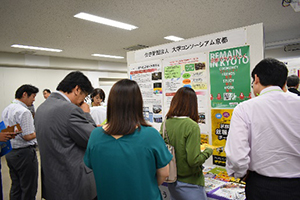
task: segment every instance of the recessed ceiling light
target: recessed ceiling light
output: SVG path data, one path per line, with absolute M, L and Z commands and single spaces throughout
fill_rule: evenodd
M 111 26 L 128 30 L 132 30 L 138 28 L 138 27 L 128 24 L 105 18 L 97 16 L 82 12 L 78 13 L 79 14 L 74 15 L 74 17 L 90 21 L 102 24 Z
M 103 54 L 92 54 L 92 56 L 102 57 L 109 58 L 120 59 L 124 59 L 124 57 L 120 56 L 107 55 Z
M 35 50 L 47 51 L 54 52 L 59 52 L 63 51 L 60 49 L 56 49 L 41 47 L 29 46 L 25 45 L 14 44 L 10 46 L 16 48 L 21 48 Z
M 185 39 L 175 36 L 171 35 L 169 36 L 164 37 L 165 39 L 173 41 L 180 41 Z

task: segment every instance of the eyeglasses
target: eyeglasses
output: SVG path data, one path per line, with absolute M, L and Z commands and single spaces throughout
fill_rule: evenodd
M 251 88 L 253 88 L 254 79 L 251 84 Z

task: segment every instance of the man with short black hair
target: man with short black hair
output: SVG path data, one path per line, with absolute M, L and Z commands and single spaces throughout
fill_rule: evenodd
M 50 95 L 51 93 L 51 90 L 49 89 L 44 89 L 43 91 L 43 95 L 46 100 Z
M 94 176 L 92 170 L 86 167 L 83 161 L 83 158 L 90 134 L 96 126 L 90 114 L 89 105 L 84 102 L 85 97 L 94 90 L 88 78 L 82 73 L 77 71 L 69 73 L 57 86 L 57 91 L 52 92 L 48 99 L 39 106 L 36 112 L 35 123 L 41 158 L 42 184 L 42 195 L 44 199 L 83 200 L 90 200 L 96 198 L 96 188 L 94 180 Z
M 296 95 L 300 96 L 300 92 L 298 91 L 299 83 L 299 77 L 295 75 L 292 75 L 287 77 L 287 82 L 288 90 L 293 93 L 298 94 Z
M 278 60 L 269 58 L 263 60 L 255 66 L 251 75 L 253 79 L 253 90 L 256 97 L 241 103 L 234 109 L 231 121 L 225 149 L 227 158 L 226 163 L 226 167 L 228 174 L 237 178 L 246 177 L 246 196 L 247 200 L 280 200 L 284 199 L 295 200 L 300 198 L 300 136 L 299 132 L 300 128 L 300 104 L 299 97 L 295 95 L 288 95 L 281 90 L 286 82 L 288 70 L 286 66 Z
M 3 110 L 2 114 L 2 118 L 6 126 L 11 126 L 19 123 L 22 129 L 22 133 L 18 135 L 13 139 L 11 139 L 12 151 L 6 155 L 7 164 L 9 168 L 10 176 L 12 181 L 10 193 L 10 200 L 35 200 L 37 191 L 38 169 L 38 163 L 36 153 L 36 135 L 34 126 L 33 117 L 28 107 L 32 105 L 35 100 L 36 94 L 38 93 L 39 89 L 34 86 L 25 84 L 18 88 L 15 94 L 15 100 L 8 106 Z

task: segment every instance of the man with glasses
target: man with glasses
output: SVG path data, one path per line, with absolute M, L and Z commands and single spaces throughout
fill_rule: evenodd
M 81 200 L 90 200 L 96 198 L 96 189 L 92 170 L 87 168 L 83 162 L 83 158 L 90 134 L 96 126 L 90 114 L 89 105 L 84 102 L 85 97 L 94 90 L 87 77 L 79 71 L 69 73 L 57 86 L 57 91 L 51 93 L 47 100 L 38 107 L 36 114 L 35 123 L 41 158 L 42 184 L 42 194 L 43 198 L 48 199 Z
M 284 199 L 295 200 L 300 198 L 300 136 L 299 132 L 300 128 L 300 104 L 299 97 L 295 95 L 287 95 L 282 89 L 286 83 L 288 70 L 286 66 L 281 62 L 275 59 L 264 59 L 254 67 L 251 75 L 253 79 L 253 91 L 256 97 L 241 103 L 234 109 L 230 124 L 230 128 L 225 149 L 227 158 L 226 167 L 228 174 L 235 177 L 246 179 L 246 196 L 247 200 L 280 200 Z

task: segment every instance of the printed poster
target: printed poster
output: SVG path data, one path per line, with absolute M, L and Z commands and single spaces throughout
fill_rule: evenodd
M 136 81 L 140 88 L 142 94 L 143 102 L 143 113 L 145 120 L 149 122 L 158 130 L 160 129 L 160 125 L 162 122 L 162 114 L 163 110 L 162 103 L 163 105 L 162 97 L 163 99 L 162 92 L 162 80 L 161 61 L 151 61 L 153 62 L 134 64 L 130 65 L 129 70 L 130 68 L 130 79 Z
M 208 109 L 208 90 L 207 92 L 208 84 L 207 56 L 203 53 L 197 54 L 171 58 L 163 60 L 163 76 L 164 84 L 163 88 L 164 92 L 164 108 L 165 112 L 164 115 L 166 115 L 169 109 L 171 101 L 177 90 L 182 87 L 187 87 L 192 88 L 196 93 L 198 102 L 198 109 L 200 120 L 199 126 L 200 126 L 201 133 L 208 134 L 207 122 L 205 117 Z
M 233 110 L 234 109 L 212 109 L 211 112 L 212 133 L 212 145 L 215 146 L 220 146 L 215 150 L 213 152 L 213 164 L 217 165 L 224 166 L 226 165 L 226 161 L 225 146 L 230 126 L 230 122 Z
M 233 108 L 241 102 L 251 98 L 250 77 L 250 63 L 249 46 L 243 46 L 241 47 L 233 48 L 210 52 L 209 55 L 210 82 L 211 86 L 211 91 L 210 95 L 212 108 Z
M 169 108 L 170 104 L 172 98 L 175 94 L 178 89 L 182 87 L 188 87 L 194 89 L 197 95 L 198 99 L 198 108 L 204 108 L 206 107 L 205 103 L 207 102 L 205 97 L 207 97 L 207 83 L 208 85 L 207 76 L 207 63 L 205 54 L 197 54 L 167 59 L 163 60 L 163 67 L 164 89 L 166 112 Z

